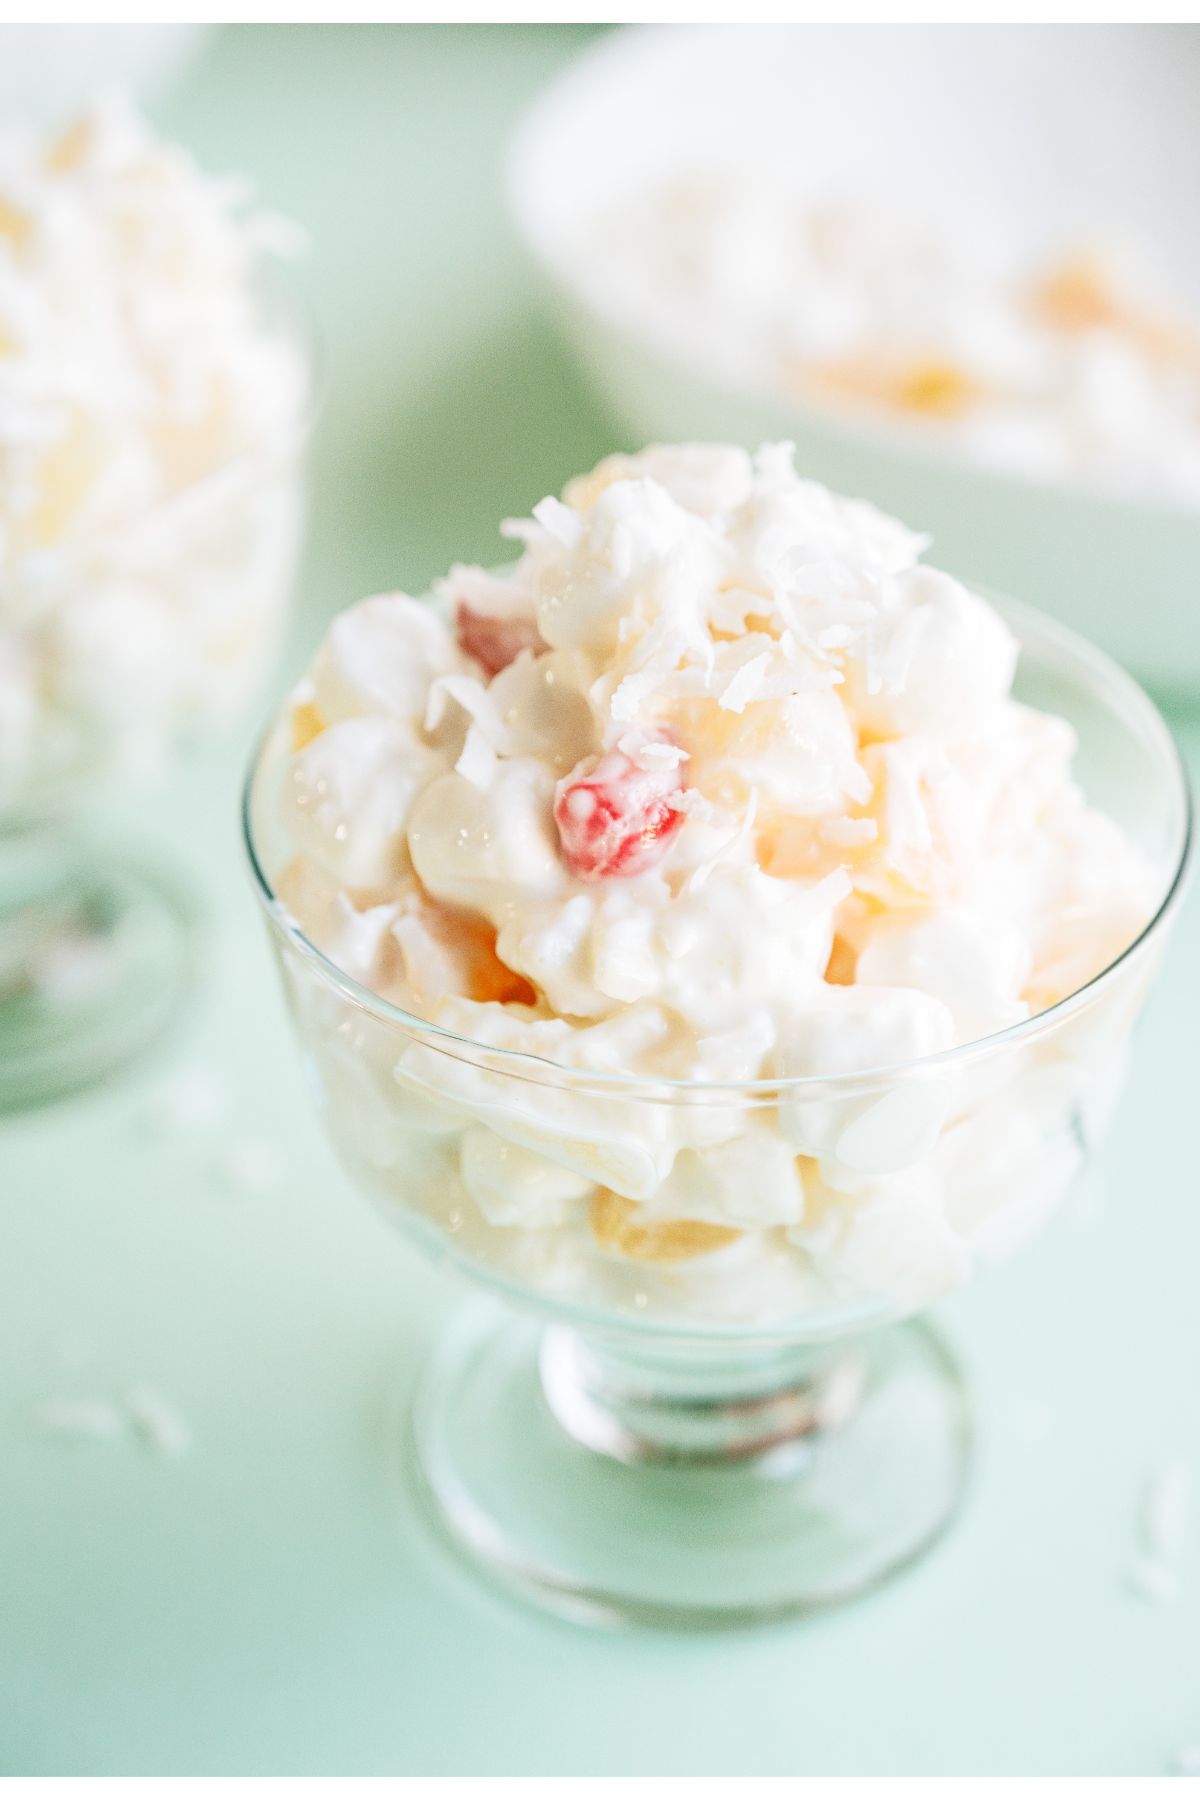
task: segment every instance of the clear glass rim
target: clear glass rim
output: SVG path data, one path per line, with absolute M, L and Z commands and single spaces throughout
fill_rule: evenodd
M 1093 1001 L 1166 930 L 1185 894 L 1194 848 L 1194 804 L 1189 777 L 1173 735 L 1152 699 L 1132 676 L 1088 640 L 1038 610 L 974 586 L 1004 613 L 1021 638 L 1041 639 L 1104 686 L 1104 702 L 1113 712 L 1122 701 L 1154 740 L 1175 787 L 1178 841 L 1163 894 L 1147 924 L 1103 969 L 1056 1003 L 1002 1030 L 924 1057 L 835 1076 L 764 1077 L 749 1081 L 702 1081 L 574 1067 L 531 1052 L 506 1049 L 463 1035 L 395 1005 L 352 977 L 308 939 L 274 890 L 258 852 L 253 821 L 255 787 L 278 714 L 256 739 L 242 791 L 241 814 L 243 848 L 254 889 L 275 934 L 294 948 L 325 984 L 335 987 L 362 1012 L 453 1057 L 540 1085 L 652 1098 L 729 1100 L 806 1092 L 826 1098 L 918 1074 L 938 1074 L 1039 1038 Z

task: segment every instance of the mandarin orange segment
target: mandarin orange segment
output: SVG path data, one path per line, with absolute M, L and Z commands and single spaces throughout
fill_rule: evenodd
M 1081 258 L 1061 266 L 1033 290 L 1033 308 L 1046 325 L 1071 335 L 1101 328 L 1122 333 L 1155 362 L 1178 363 L 1191 370 L 1200 370 L 1200 334 L 1189 323 L 1165 316 L 1157 317 L 1126 305 L 1106 281 L 1101 269 L 1094 262 Z
M 1119 307 L 1096 266 L 1087 260 L 1076 260 L 1060 266 L 1035 287 L 1033 297 L 1034 309 L 1044 321 L 1060 331 L 1074 333 L 1117 324 L 1120 318 Z
M 496 932 L 486 921 L 465 918 L 455 922 L 465 949 L 466 976 L 469 997 L 478 1002 L 494 1002 L 533 1005 L 537 999 L 536 991 L 526 979 L 503 963 L 496 953 Z
M 863 357 L 806 366 L 794 366 L 790 372 L 796 384 L 810 391 L 814 384 L 828 395 L 932 418 L 959 418 L 982 398 L 979 387 L 961 367 L 945 358 L 927 357 L 901 367 Z
M 854 984 L 857 957 L 856 952 L 846 939 L 835 935 L 830 955 L 824 974 L 824 980 L 829 984 L 850 986 Z
M 977 389 L 965 372 L 950 362 L 931 359 L 914 365 L 897 377 L 889 397 L 892 404 L 901 410 L 939 418 L 956 418 L 966 412 L 978 397 Z

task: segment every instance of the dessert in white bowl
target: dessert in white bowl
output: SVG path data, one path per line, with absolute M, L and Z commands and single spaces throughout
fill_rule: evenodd
M 182 149 L 161 139 L 123 102 L 96 103 L 54 134 L 9 128 L 0 138 L 0 1105 L 25 1103 L 99 1075 L 150 1038 L 177 1002 L 189 959 L 177 899 L 156 881 L 113 861 L 108 846 L 67 848 L 62 827 L 83 809 L 164 772 L 180 745 L 229 724 L 262 676 L 278 643 L 294 576 L 302 519 L 302 456 L 310 417 L 311 345 L 303 318 L 273 269 L 298 243 L 295 228 L 252 206 L 246 182 L 205 176 Z
M 793 439 L 804 472 L 931 531 L 942 566 L 1058 616 L 1146 680 L 1190 692 L 1200 680 L 1200 618 L 1191 602 L 1200 536 L 1194 481 L 1195 363 L 1148 382 L 1124 335 L 1075 333 L 1057 350 L 1011 329 L 1007 272 L 997 287 L 995 245 L 1004 271 L 1058 271 L 1074 245 L 1141 245 L 1163 275 L 1153 296 L 1140 276 L 1101 283 L 1120 311 L 1176 313 L 1193 345 L 1200 311 L 1200 243 L 1191 227 L 1195 138 L 1180 34 L 1121 26 L 1094 31 L 1000 25 L 966 33 L 944 26 L 711 27 L 617 32 L 588 47 L 535 98 L 514 135 L 508 167 L 509 207 L 553 309 L 626 442 Z M 735 185 L 719 261 L 656 306 L 646 302 L 638 270 L 597 237 L 605 220 L 625 239 L 677 174 L 718 167 Z M 879 389 L 949 405 L 965 386 L 925 360 L 931 332 L 997 389 L 1000 403 L 947 420 L 879 403 Z M 842 246 L 815 259 L 772 237 L 793 180 L 803 185 L 805 214 L 832 216 Z M 836 393 L 785 358 L 786 378 L 764 367 L 797 310 L 801 348 L 843 377 Z M 812 318 L 795 292 L 763 304 L 773 273 L 800 260 L 816 283 Z M 1056 297 L 1096 308 L 1095 270 L 1067 270 Z M 894 352 L 916 351 L 903 380 L 874 354 L 895 336 Z M 873 353 L 866 367 L 844 367 L 847 339 Z M 665 227 L 647 253 L 665 260 L 678 236 Z M 721 297 L 706 331 L 696 290 Z M 748 170 L 758 198 L 742 203 Z M 870 218 L 848 229 L 863 200 Z
M 417 1410 L 418 1464 L 443 1525 L 494 1572 L 554 1605 L 659 1621 L 713 1624 L 826 1604 L 874 1583 L 933 1539 L 960 1492 L 967 1442 L 961 1393 L 942 1350 L 905 1318 L 1026 1239 L 1061 1200 L 1104 1121 L 1181 880 L 1190 834 L 1186 786 L 1169 735 L 1141 690 L 1072 635 L 1008 603 L 993 605 L 922 561 L 923 540 L 879 512 L 796 476 L 790 449 L 688 445 L 611 458 L 505 530 L 525 547 L 510 569 L 453 568 L 431 601 L 381 594 L 343 612 L 265 739 L 247 787 L 247 842 L 313 1089 L 344 1164 L 393 1218 L 475 1277 L 558 1322 L 455 1326 L 433 1364 Z M 629 1466 L 661 1464 L 649 1489 Z
M 1033 478 L 1083 481 L 1118 496 L 1149 497 L 1200 508 L 1200 310 L 1192 311 L 1140 245 L 1087 242 L 1032 261 L 988 234 L 981 222 L 955 228 L 884 201 L 812 196 L 786 173 L 760 164 L 737 169 L 695 167 L 637 187 L 593 222 L 581 252 L 591 259 L 592 278 L 637 330 L 732 381 L 773 391 L 783 400 L 919 432 L 959 455 Z

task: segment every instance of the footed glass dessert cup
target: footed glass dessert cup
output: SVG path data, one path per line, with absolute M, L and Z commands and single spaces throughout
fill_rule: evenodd
M 121 534 L 94 534 L 44 550 L 0 578 L 0 1112 L 38 1104 L 102 1079 L 152 1043 L 175 1016 L 192 980 L 197 909 L 179 879 L 109 841 L 110 815 L 160 781 L 181 747 L 209 738 L 242 708 L 274 658 L 291 597 L 305 513 L 303 462 L 311 425 L 314 357 L 310 320 L 282 282 L 265 295 L 270 325 L 304 363 L 310 396 L 304 411 L 263 445 L 182 488 Z
M 918 1314 L 1034 1234 L 1069 1189 L 1117 1094 L 1130 1038 L 1183 890 L 1192 828 L 1187 782 L 1170 735 L 1150 701 L 1115 665 L 1065 629 L 1011 604 L 1001 607 L 1022 643 L 1016 697 L 1068 719 L 1080 738 L 1076 770 L 1087 795 L 1122 826 L 1156 872 L 1158 906 L 1139 936 L 1088 984 L 1005 1032 L 900 1066 L 831 1079 L 702 1084 L 588 1073 L 463 1039 L 399 1010 L 355 982 L 306 940 L 273 889 L 286 855 L 277 800 L 288 726 L 282 721 L 265 738 L 246 788 L 248 854 L 313 1093 L 344 1166 L 391 1219 L 488 1293 L 453 1318 L 427 1366 L 412 1415 L 411 1467 L 443 1533 L 493 1579 L 553 1609 L 582 1618 L 679 1626 L 747 1624 L 822 1609 L 869 1590 L 932 1546 L 959 1506 L 970 1461 L 971 1406 L 952 1356 Z M 734 1146 L 751 1189 L 757 1158 L 779 1152 L 796 1155 L 817 1202 L 801 1233 L 772 1226 L 736 1230 L 703 1217 L 707 1159 Z M 654 1206 L 663 1174 L 686 1157 L 697 1217 Z

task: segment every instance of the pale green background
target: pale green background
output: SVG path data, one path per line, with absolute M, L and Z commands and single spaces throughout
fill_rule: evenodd
M 10 1772 L 609 1773 L 1156 1773 L 1200 1733 L 1200 1555 L 1191 1554 L 1179 1608 L 1149 1608 L 1123 1588 L 1142 1477 L 1164 1453 L 1190 1455 L 1200 1478 L 1200 1215 L 1193 1149 L 1200 920 L 1185 914 L 1113 1138 L 1082 1203 L 1030 1253 L 948 1311 L 976 1389 L 982 1445 L 976 1489 L 960 1526 L 930 1560 L 886 1592 L 837 1616 L 755 1637 L 680 1638 L 588 1634 L 529 1615 L 474 1585 L 430 1543 L 394 1475 L 397 1415 L 451 1289 L 380 1225 L 339 1174 L 312 1117 L 237 854 L 235 800 L 243 741 L 193 766 L 137 823 L 168 838 L 212 913 L 208 979 L 195 1018 L 154 1066 L 81 1100 L 0 1127 L 0 1769 Z M 326 337 L 333 384 L 317 452 L 313 536 L 292 667 L 330 611 L 383 584 L 420 588 L 454 557 L 496 558 L 495 525 L 613 445 L 615 437 L 539 318 L 498 198 L 498 149 L 521 103 L 580 42 L 575 31 L 410 29 L 233 31 L 214 43 L 163 116 L 209 165 L 252 169 L 265 193 L 311 227 L 317 248 L 305 279 Z M 53 1394 L 105 1395 L 139 1379 L 164 1391 L 195 1426 L 196 1454 L 173 1464 L 130 1447 L 49 1442 L 32 1428 L 34 1408 Z M 154 1137 L 142 1114 L 163 1074 L 196 1065 L 222 1070 L 234 1094 L 227 1122 L 208 1138 Z M 252 1133 L 271 1139 L 286 1159 L 279 1192 L 239 1197 L 213 1171 L 222 1142 Z M 60 1365 L 63 1332 L 76 1334 L 88 1359 L 72 1373 Z M 1200 724 L 1182 734 L 1200 763 Z

